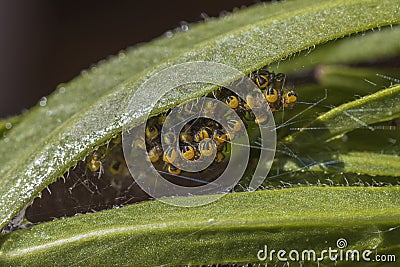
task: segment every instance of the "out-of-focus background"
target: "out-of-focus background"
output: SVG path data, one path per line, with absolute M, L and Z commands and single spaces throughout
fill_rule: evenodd
M 120 50 L 138 43 L 149 41 L 176 27 L 180 27 L 181 22 L 195 22 L 201 20 L 206 14 L 213 17 L 218 16 L 225 11 L 231 11 L 236 7 L 247 6 L 260 1 L 254 0 L 207 0 L 195 1 L 181 0 L 159 1 L 130 1 L 126 0 L 112 1 L 103 1 L 87 0 L 83 1 L 47 0 L 26 1 L 22 0 L 0 0 L 0 118 L 18 114 L 36 104 L 42 96 L 50 94 L 58 84 L 69 81 L 84 69 L 110 55 L 116 54 Z

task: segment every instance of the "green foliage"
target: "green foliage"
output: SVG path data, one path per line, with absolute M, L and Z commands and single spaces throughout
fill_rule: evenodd
M 47 100 L 46 105 L 39 105 L 20 118 L 10 130 L 5 131 L 6 122 L 0 121 L 0 205 L 0 229 L 4 226 L 46 187 L 60 177 L 90 152 L 120 133 L 124 123 L 123 114 L 131 96 L 145 79 L 165 67 L 188 61 L 214 61 L 235 67 L 246 74 L 299 52 L 317 46 L 315 54 L 280 62 L 279 69 L 288 73 L 309 69 L 321 64 L 342 64 L 399 55 L 399 27 L 387 27 L 384 31 L 351 36 L 341 40 L 336 39 L 375 28 L 398 24 L 400 20 L 400 4 L 393 0 L 374 1 L 370 0 L 318 1 L 306 0 L 255 6 L 232 14 L 226 17 L 192 25 L 188 32 L 180 32 L 122 52 L 117 56 L 92 68 L 70 82 L 60 86 Z M 347 237 L 355 249 L 377 247 L 387 252 L 398 253 L 399 240 L 384 232 L 398 223 L 400 207 L 398 187 L 372 188 L 345 187 L 341 188 L 300 187 L 296 189 L 232 194 L 215 203 L 201 208 L 187 209 L 167 206 L 157 202 L 140 204 L 119 209 L 59 220 L 0 236 L 0 263 L 6 265 L 32 264 L 92 265 L 96 264 L 141 265 L 160 265 L 213 263 L 254 261 L 256 252 L 265 244 L 274 244 L 278 248 L 324 248 L 326 241 L 333 243 L 341 235 Z M 399 146 L 394 146 L 382 156 L 374 151 L 363 151 L 357 142 L 330 152 L 318 150 L 318 145 L 325 143 L 335 146 L 338 136 L 357 134 L 360 128 L 399 117 L 400 86 L 370 89 L 360 83 L 360 73 L 376 73 L 370 69 L 345 68 L 339 65 L 321 67 L 319 84 L 306 84 L 301 92 L 302 99 L 311 99 L 328 89 L 330 102 L 337 107 L 328 111 L 315 107 L 318 112 L 324 113 L 313 119 L 314 109 L 301 114 L 311 122 L 302 123 L 302 127 L 320 127 L 323 131 L 301 131 L 279 141 L 287 145 L 294 145 L 298 155 L 314 158 L 318 163 L 335 160 L 341 164 L 339 170 L 330 166 L 310 165 L 305 175 L 318 176 L 320 171 L 352 173 L 385 176 L 394 184 L 399 176 Z M 168 95 L 153 114 L 162 112 L 184 101 L 210 92 L 215 87 L 202 87 L 195 93 L 180 89 L 179 94 Z M 282 168 L 290 171 L 304 169 L 296 160 L 283 158 L 278 155 L 275 170 Z M 356 93 L 366 97 L 351 101 Z M 153 92 L 148 92 L 144 103 L 151 98 Z M 293 110 L 284 115 L 290 116 L 300 111 Z M 345 115 L 358 109 L 358 114 Z M 377 48 L 377 40 L 384 44 Z M 362 122 L 354 119 L 362 116 Z M 372 156 L 380 156 L 377 161 Z M 377 112 L 364 112 L 371 109 Z
M 377 253 L 397 252 L 397 248 L 390 248 L 389 244 L 399 244 L 399 229 L 388 230 L 394 225 L 398 224 L 400 199 L 400 189 L 396 187 L 380 188 L 333 188 L 304 187 L 293 189 L 228 194 L 219 201 L 198 208 L 181 208 L 154 201 L 130 206 L 119 209 L 84 215 L 42 224 L 28 229 L 14 232 L 0 238 L 1 249 L 0 264 L 12 266 L 26 265 L 35 266 L 47 266 L 55 264 L 68 266 L 107 265 L 152 266 L 236 262 L 240 263 L 257 262 L 257 252 L 267 244 L 272 249 L 302 250 L 311 248 L 318 252 L 329 247 L 336 248 L 336 240 L 342 237 L 346 238 L 350 249 L 363 250 L 378 247 Z M 325 258 L 324 264 L 332 262 Z

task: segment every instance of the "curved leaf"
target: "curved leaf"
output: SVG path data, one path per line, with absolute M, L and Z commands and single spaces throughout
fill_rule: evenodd
M 118 209 L 79 216 L 38 225 L 31 228 L 11 233 L 0 237 L 0 264 L 11 266 L 23 265 L 38 266 L 47 266 L 56 264 L 62 266 L 91 266 L 96 265 L 119 266 L 148 266 L 196 264 L 207 264 L 231 262 L 258 262 L 257 253 L 267 245 L 269 250 L 275 249 L 296 250 L 314 249 L 318 253 L 329 247 L 336 249 L 336 242 L 339 237 L 345 238 L 348 243 L 347 249 L 365 250 L 370 249 L 377 253 L 391 249 L 399 242 L 398 225 L 400 214 L 400 187 L 374 188 L 349 187 L 343 188 L 327 188 L 309 187 L 284 190 L 275 190 L 246 193 L 235 193 L 224 196 L 220 201 L 199 208 L 185 208 L 171 206 L 155 201 L 129 206 Z M 331 262 L 327 258 L 321 263 L 338 266 L 344 262 Z
M 333 41 L 323 45 L 314 48 L 301 54 L 300 56 L 296 56 L 288 60 L 273 64 L 271 67 L 285 73 L 291 73 L 294 71 L 305 71 L 321 64 L 350 64 L 375 61 L 377 58 L 381 60 L 395 56 L 399 57 L 400 51 L 400 27 L 397 26 L 365 33 Z
M 279 133 L 281 137 L 294 133 L 289 130 L 298 130 L 304 127 L 318 117 L 316 115 L 324 113 L 342 104 L 378 91 L 391 86 L 393 82 L 389 79 L 382 77 L 396 77 L 397 73 L 396 69 L 383 69 L 353 67 L 338 65 L 319 65 L 312 75 L 316 82 L 314 83 L 308 82 L 304 84 L 296 85 L 295 91 L 300 95 L 300 101 L 295 108 L 284 111 L 280 122 L 278 114 L 276 122 L 281 130 Z M 287 127 L 285 132 L 282 128 L 286 125 L 291 127 Z
M 321 155 L 308 155 L 308 159 L 312 159 L 312 162 L 308 162 L 307 167 L 301 166 L 297 162 L 291 161 L 286 162 L 283 168 L 284 170 L 295 171 L 299 170 L 332 172 L 336 173 L 340 172 L 347 173 L 351 173 L 364 174 L 372 176 L 383 176 L 400 177 L 400 156 L 396 155 L 391 155 L 363 152 L 350 152 L 345 154 L 333 153 L 328 153 Z M 396 179 L 393 179 L 393 183 L 396 183 Z
M 366 128 L 372 131 L 375 129 L 368 126 L 371 124 L 388 120 L 400 117 L 400 105 L 398 104 L 400 100 L 400 85 L 398 85 L 393 87 L 385 89 L 351 102 L 344 104 L 329 111 L 320 116 L 308 125 L 304 127 L 301 131 L 286 138 L 286 142 L 302 146 L 307 145 L 318 144 L 318 141 L 328 141 L 347 132 L 360 128 Z
M 91 74 L 85 73 L 64 87 L 60 87 L 57 94 L 50 98 L 46 106 L 34 108 L 8 135 L 8 142 L 0 141 L 0 227 L 4 226 L 12 217 L 49 184 L 54 181 L 96 147 L 105 143 L 114 135 L 119 133 L 123 125 L 122 114 L 129 98 L 147 76 L 165 67 L 178 63 L 199 60 L 215 61 L 233 66 L 247 73 L 293 53 L 330 40 L 375 27 L 399 23 L 400 19 L 399 6 L 398 1 L 388 0 L 379 2 L 355 0 L 341 1 L 306 1 L 275 5 L 257 6 L 246 11 L 235 14 L 229 19 L 206 23 L 193 29 L 187 34 L 182 34 L 169 40 L 163 38 L 152 44 L 142 46 L 94 68 Z M 158 112 L 168 109 L 171 105 L 198 96 L 181 90 L 180 95 L 171 95 L 166 97 Z M 196 94 L 204 94 L 212 88 L 204 88 Z M 210 31 L 215 25 L 218 22 L 218 30 Z M 195 38 L 189 42 L 190 36 Z

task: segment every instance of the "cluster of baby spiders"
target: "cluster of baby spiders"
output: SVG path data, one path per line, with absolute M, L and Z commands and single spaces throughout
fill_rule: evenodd
M 172 111 L 150 118 L 145 125 L 145 134 L 141 137 L 132 139 L 133 152 L 141 156 L 146 152 L 148 160 L 160 174 L 171 182 L 184 186 L 199 186 L 210 182 L 221 174 L 229 162 L 231 142 L 233 138 L 240 137 L 257 125 L 265 125 L 268 121 L 268 117 L 255 116 L 253 112 L 259 102 L 258 97 L 264 97 L 272 111 L 276 111 L 293 106 L 297 99 L 295 91 L 284 90 L 285 75 L 280 73 L 276 74 L 263 69 L 251 74 L 250 77 L 258 87 L 243 99 L 226 88 L 222 88 L 207 96 L 214 98 L 223 103 L 238 116 L 227 120 L 228 131 L 218 122 L 201 116 L 190 120 L 185 120 L 179 125 L 183 127 L 178 134 L 164 129 L 167 124 L 166 120 Z M 108 143 L 90 154 L 85 160 L 80 162 L 68 172 L 67 179 L 61 179 L 44 191 L 41 198 L 36 198 L 32 205 L 26 210 L 25 217 L 32 222 L 47 221 L 56 218 L 105 208 L 133 203 L 149 199 L 149 196 L 132 179 L 127 163 L 124 158 L 121 134 Z M 207 168 L 199 172 L 189 172 L 184 170 L 177 161 L 179 155 L 190 163 L 205 158 L 211 163 Z M 198 107 L 189 102 L 178 107 L 178 114 L 199 114 Z M 221 111 L 210 101 L 201 106 L 203 113 L 215 114 Z M 141 168 L 147 168 L 147 166 L 135 166 L 140 176 Z M 171 145 L 164 152 L 162 143 Z M 182 120 L 178 115 L 177 121 Z
M 241 124 L 238 120 L 232 119 L 228 120 L 229 133 L 216 121 L 206 118 L 198 118 L 186 123 L 179 134 L 171 132 L 161 133 L 164 122 L 169 113 L 167 112 L 151 118 L 147 122 L 145 130 L 145 137 L 134 140 L 134 148 L 148 151 L 148 159 L 159 171 L 172 175 L 180 175 L 182 170 L 174 164 L 178 157 L 179 152 L 184 159 L 191 161 L 198 160 L 201 156 L 208 157 L 215 155 L 214 159 L 215 164 L 221 163 L 225 157 L 225 152 L 228 151 L 229 141 L 234 137 L 231 135 L 240 136 L 247 130 L 242 126 L 251 121 L 261 125 L 267 122 L 269 118 L 267 117 L 256 118 L 252 112 L 252 108 L 257 107 L 257 103 L 258 99 L 252 95 L 247 95 L 245 100 L 224 87 L 209 95 L 223 102 L 231 109 L 235 111 L 245 124 Z M 297 95 L 295 91 L 284 89 L 286 75 L 282 73 L 276 74 L 265 69 L 262 69 L 248 75 L 259 89 L 267 102 L 272 112 L 278 111 L 284 108 L 290 108 L 297 102 Z M 87 160 L 88 169 L 93 172 L 97 172 L 104 167 L 110 168 L 110 172 L 114 174 L 120 173 L 125 165 L 124 162 L 112 161 L 109 166 L 102 166 L 102 158 L 104 158 L 104 154 L 96 150 Z M 216 107 L 211 102 L 202 107 L 204 113 L 214 113 Z M 199 111 L 193 109 L 193 106 L 189 104 L 182 105 L 183 112 L 194 114 Z M 170 148 L 164 151 L 162 147 L 162 141 L 168 145 L 178 142 L 179 151 L 175 148 Z

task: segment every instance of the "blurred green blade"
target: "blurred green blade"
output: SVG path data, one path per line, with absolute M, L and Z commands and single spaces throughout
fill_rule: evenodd
M 318 114 L 322 114 L 341 104 L 348 102 L 389 87 L 394 83 L 388 77 L 395 77 L 399 73 L 397 69 L 381 69 L 361 67 L 353 67 L 338 65 L 320 65 L 314 72 L 315 83 L 307 82 L 296 86 L 295 90 L 299 95 L 299 100 L 297 104 L 294 108 L 285 110 L 282 114 L 277 113 L 275 122 L 278 124 L 280 131 L 278 132 L 280 136 L 286 136 L 294 133 L 292 131 L 300 129 L 317 118 Z
M 11 266 L 23 265 L 38 266 L 48 265 L 75 266 L 101 265 L 112 266 L 158 266 L 162 265 L 205 264 L 232 262 L 257 262 L 257 253 L 267 245 L 269 250 L 276 249 L 295 250 L 313 249 L 318 253 L 329 247 L 336 249 L 337 238 L 346 238 L 348 245 L 347 249 L 372 250 L 378 253 L 398 244 L 400 236 L 398 226 L 400 215 L 400 187 L 376 188 L 362 188 L 358 187 L 334 188 L 307 187 L 293 189 L 228 194 L 218 201 L 206 206 L 194 208 L 173 207 L 157 201 L 148 202 L 118 209 L 79 216 L 34 226 L 32 228 L 18 231 L 0 237 L 0 264 Z
M 328 172 L 339 173 L 351 173 L 364 174 L 372 176 L 386 176 L 393 177 L 393 184 L 397 184 L 400 176 L 400 155 L 390 155 L 366 152 L 351 152 L 343 154 L 336 153 L 310 154 L 307 157 L 313 161 L 308 163 L 305 167 L 297 162 L 292 160 L 289 161 L 284 164 L 283 169 L 289 171 L 299 171 L 299 170 Z
M 389 87 L 394 83 L 390 79 L 382 77 L 396 77 L 399 73 L 397 68 L 387 70 L 383 70 L 375 68 L 364 68 L 350 67 L 338 65 L 321 65 L 317 70 L 316 77 L 321 87 L 334 88 L 339 92 L 332 92 L 330 96 L 338 98 L 343 94 L 347 97 L 352 96 L 353 98 L 358 95 L 363 96 Z
M 354 129 L 365 128 L 374 131 L 374 128 L 368 125 L 378 122 L 381 122 L 400 117 L 400 84 L 389 88 L 385 89 L 351 102 L 339 106 L 321 115 L 316 119 L 296 133 L 286 138 L 286 141 L 297 146 L 318 146 L 318 141 L 328 141 Z
M 303 72 L 316 67 L 322 64 L 353 64 L 363 62 L 373 62 L 377 59 L 386 59 L 400 56 L 400 27 L 397 26 L 393 27 L 389 27 L 384 29 L 380 29 L 349 37 L 339 40 L 332 41 L 328 43 L 294 57 L 292 59 L 273 64 L 272 68 L 288 74 L 298 71 Z

